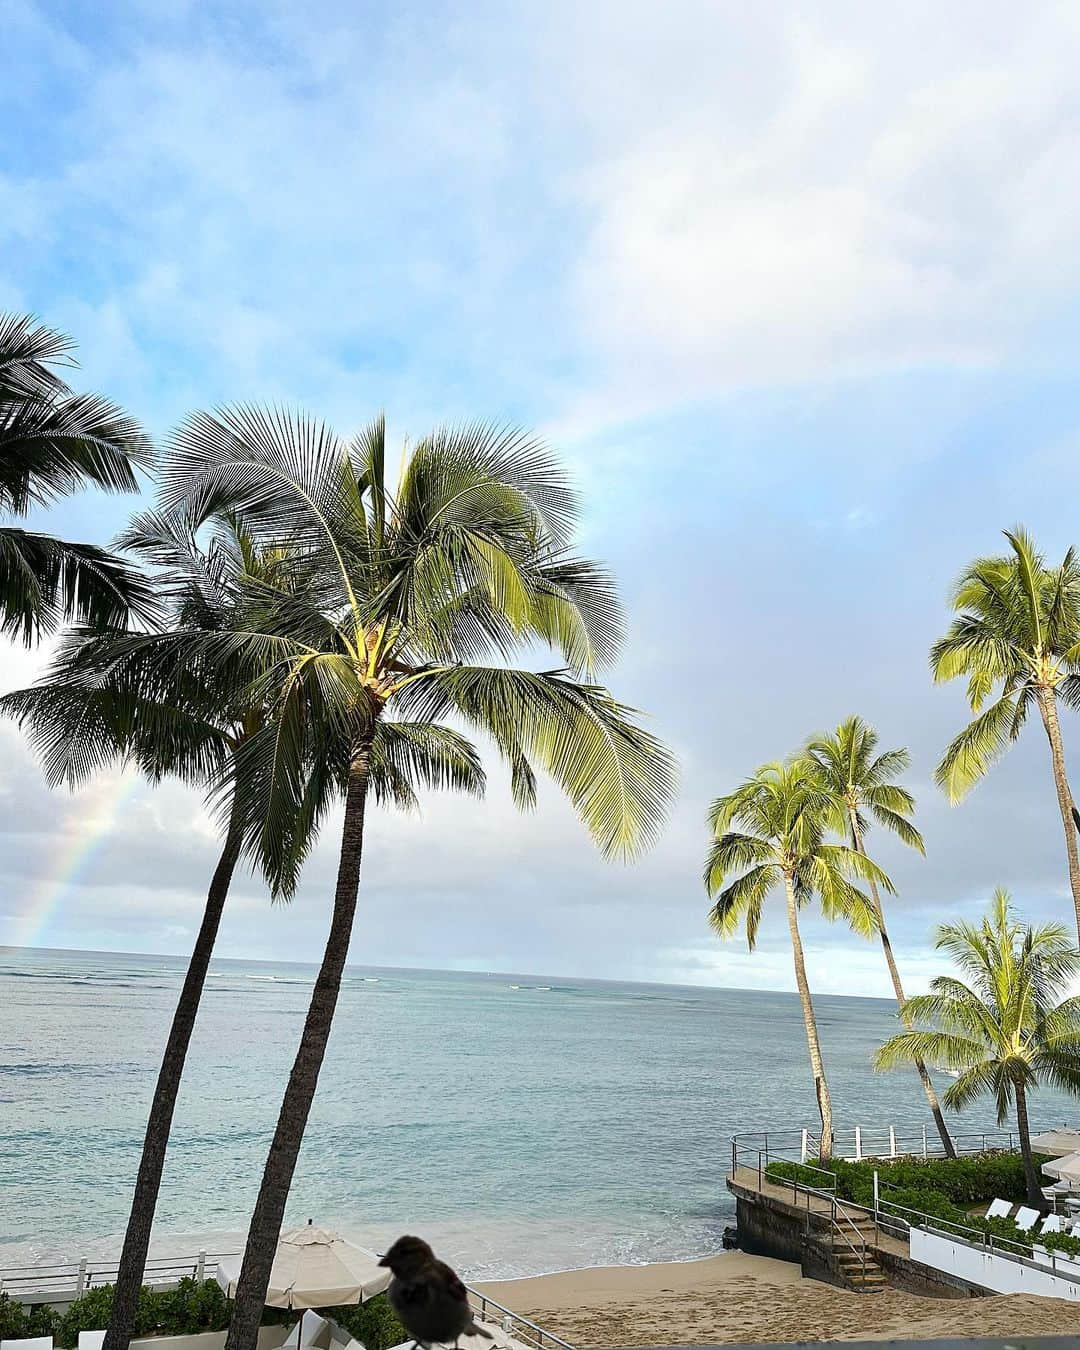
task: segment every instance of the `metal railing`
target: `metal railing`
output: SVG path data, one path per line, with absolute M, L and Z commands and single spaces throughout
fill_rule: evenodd
M 790 1190 L 792 1207 L 806 1209 L 808 1226 L 811 1215 L 828 1223 L 829 1229 L 856 1258 L 863 1281 L 867 1273 L 867 1239 L 863 1229 L 869 1226 L 876 1240 L 877 1232 L 873 1213 L 860 1206 L 846 1204 L 836 1196 L 837 1179 L 834 1173 L 794 1157 L 778 1156 L 776 1137 L 757 1148 L 740 1142 L 741 1135 L 732 1139 L 732 1179 L 738 1183 L 740 1172 L 761 1191 L 766 1184 L 779 1188 L 785 1196 Z M 789 1170 L 794 1162 L 799 1171 L 793 1175 Z
M 745 1136 L 733 1136 L 732 1141 L 732 1175 L 743 1169 L 756 1174 L 759 1189 L 766 1181 L 772 1184 L 792 1188 L 794 1198 L 800 1193 L 832 1195 L 836 1188 L 836 1177 L 834 1173 L 802 1160 L 798 1153 L 792 1154 L 777 1146 L 775 1138 L 771 1146 L 767 1135 L 762 1146 L 742 1142 Z M 778 1165 L 783 1163 L 785 1170 L 794 1163 L 800 1167 L 800 1175 L 810 1174 L 810 1181 L 803 1183 L 779 1170 Z
M 1028 1241 L 1015 1241 L 1000 1237 L 987 1231 L 948 1221 L 886 1201 L 894 1215 L 909 1228 L 917 1228 L 1012 1261 L 1052 1273 L 1058 1278 L 1080 1284 L 1080 1260 L 1041 1246 L 1032 1238 Z
M 865 1281 L 867 1265 L 867 1242 L 858 1222 L 841 1202 L 833 1196 L 833 1231 L 840 1237 L 855 1256 L 859 1262 L 861 1279 Z M 854 1235 L 854 1241 L 848 1230 L 849 1228 Z
M 76 1262 L 0 1267 L 0 1290 L 22 1301 L 61 1301 L 80 1297 L 91 1288 L 115 1282 L 118 1270 L 118 1260 L 83 1260 Z M 201 1252 L 188 1256 L 147 1258 L 143 1283 L 153 1286 L 177 1284 L 182 1278 L 191 1277 L 200 1280 L 212 1277 L 220 1260 L 239 1254 L 235 1252 Z
M 833 1132 L 832 1154 L 849 1161 L 858 1161 L 875 1158 L 916 1157 L 945 1157 L 945 1149 L 940 1139 L 925 1127 L 916 1129 L 891 1126 L 870 1128 L 855 1126 Z M 743 1132 L 732 1137 L 744 1148 L 760 1148 L 766 1156 L 804 1162 L 819 1154 L 820 1136 L 809 1129 L 789 1129 Z M 951 1136 L 957 1154 L 972 1154 L 996 1150 L 1015 1151 L 1018 1146 L 1016 1133 L 1002 1128 L 957 1133 Z
M 497 1325 L 508 1335 L 520 1342 L 537 1350 L 545 1350 L 549 1347 L 556 1347 L 560 1350 L 573 1350 L 572 1346 L 561 1337 L 541 1327 L 536 1323 L 512 1311 L 488 1295 L 466 1285 L 474 1311 L 481 1320 Z M 497 1316 L 491 1316 L 491 1310 L 496 1310 Z

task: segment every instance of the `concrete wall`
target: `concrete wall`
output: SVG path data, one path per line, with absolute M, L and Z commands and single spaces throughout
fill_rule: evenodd
M 1011 1259 L 996 1254 L 987 1248 L 979 1248 L 919 1229 L 911 1229 L 910 1244 L 912 1258 L 925 1265 L 998 1293 L 1025 1293 L 1080 1302 L 1080 1282 L 1056 1276 L 1050 1268 Z M 1080 1264 L 1076 1264 L 1076 1272 L 1080 1277 Z
M 801 1264 L 805 1231 L 805 1220 L 799 1219 L 772 1204 L 765 1196 L 756 1202 L 737 1197 L 737 1224 L 740 1249 L 751 1254 L 766 1256 Z
M 149 1337 L 131 1340 L 132 1350 L 224 1350 L 226 1331 L 190 1335 Z M 266 1326 L 260 1328 L 258 1338 L 258 1350 L 278 1350 L 292 1329 L 287 1326 Z

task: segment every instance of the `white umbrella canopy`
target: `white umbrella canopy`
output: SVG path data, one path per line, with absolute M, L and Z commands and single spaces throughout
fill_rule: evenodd
M 1036 1151 L 1060 1157 L 1080 1150 L 1080 1131 L 1062 1127 L 1062 1129 L 1046 1131 L 1031 1138 L 1031 1145 Z
M 334 1232 L 310 1224 L 300 1228 L 282 1232 L 274 1258 L 266 1300 L 270 1306 L 294 1309 L 322 1308 L 365 1301 L 384 1291 L 389 1285 L 391 1272 L 378 1264 L 377 1255 L 350 1242 Z M 241 1257 L 224 1259 L 219 1265 L 218 1280 L 229 1297 L 234 1297 L 239 1275 Z
M 1078 1151 L 1043 1164 L 1042 1170 L 1047 1174 L 1063 1181 L 1080 1182 L 1080 1151 Z

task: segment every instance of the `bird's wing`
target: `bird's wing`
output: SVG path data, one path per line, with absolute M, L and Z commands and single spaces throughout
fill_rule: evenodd
M 464 1304 L 468 1304 L 468 1291 L 454 1270 L 443 1262 L 435 1262 L 439 1275 L 442 1279 L 447 1293 L 456 1300 Z

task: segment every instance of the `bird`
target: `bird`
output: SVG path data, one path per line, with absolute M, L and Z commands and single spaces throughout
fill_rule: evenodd
M 427 1350 L 433 1344 L 457 1344 L 462 1335 L 475 1335 L 494 1340 L 490 1333 L 475 1321 L 465 1285 L 450 1266 L 436 1258 L 430 1245 L 419 1236 L 405 1235 L 398 1238 L 381 1257 L 379 1265 L 390 1269 L 392 1276 L 387 1292 L 392 1307 L 416 1346 Z

